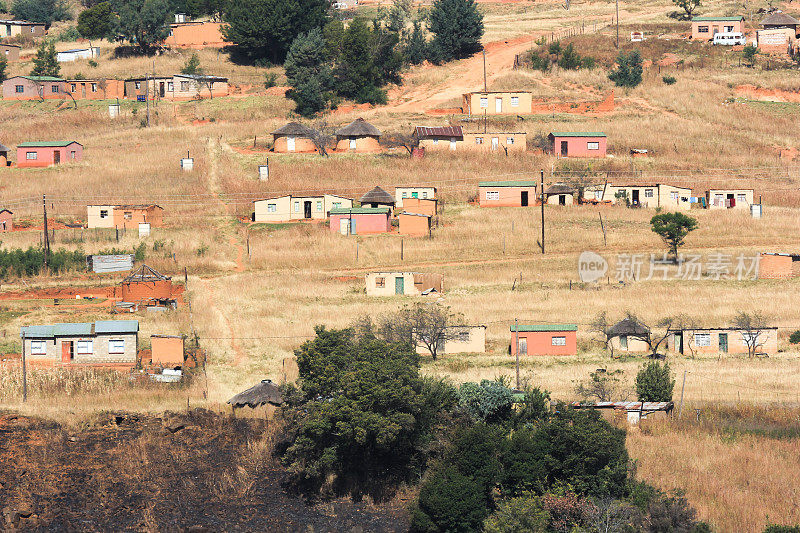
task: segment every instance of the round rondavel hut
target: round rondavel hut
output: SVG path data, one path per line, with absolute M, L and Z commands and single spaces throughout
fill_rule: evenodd
M 316 146 L 312 139 L 313 130 L 306 126 L 297 122 L 290 122 L 272 132 L 273 138 L 273 152 L 280 153 L 312 153 L 317 151 Z
M 337 142 L 336 147 L 336 152 L 356 152 L 361 153 L 376 152 L 381 150 L 381 146 L 379 140 L 382 135 L 381 131 L 361 118 L 358 119 L 335 132 Z

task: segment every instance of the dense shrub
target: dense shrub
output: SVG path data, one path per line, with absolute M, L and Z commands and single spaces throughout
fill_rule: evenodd
M 26 250 L 18 249 L 0 250 L 0 279 L 5 279 L 16 276 L 21 277 L 28 277 L 38 275 L 44 266 L 44 249 L 31 247 Z M 85 268 L 86 257 L 82 251 L 69 251 L 62 249 L 51 252 L 49 259 L 49 270 L 53 273 L 60 273 L 72 270 L 77 270 Z
M 656 361 L 652 361 L 642 366 L 636 377 L 636 389 L 638 400 L 645 402 L 667 402 L 672 401 L 672 398 L 675 381 L 672 377 L 669 365 L 666 361 L 663 365 Z
M 789 338 L 789 342 L 792 344 L 799 344 L 800 342 L 800 330 L 793 331 Z
M 507 419 L 510 415 L 513 401 L 512 391 L 497 381 L 482 380 L 480 384 L 469 382 L 463 384 L 459 389 L 459 403 L 475 420 L 494 423 Z
M 617 68 L 609 74 L 609 79 L 615 83 L 615 85 L 623 87 L 636 87 L 641 83 L 643 69 L 641 55 L 635 50 L 627 54 L 621 51 L 616 60 Z
M 769 525 L 764 529 L 763 533 L 800 533 L 800 525 L 791 526 L 785 525 Z

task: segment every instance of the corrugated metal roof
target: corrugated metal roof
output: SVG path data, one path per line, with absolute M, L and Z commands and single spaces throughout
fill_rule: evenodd
M 418 137 L 463 137 L 463 131 L 461 126 L 428 127 L 416 126 L 414 134 Z
M 485 181 L 483 182 L 479 182 L 479 187 L 537 187 L 537 181 Z
M 331 209 L 330 212 L 331 215 L 347 214 L 386 214 L 391 210 L 388 208 L 376 208 L 361 207 L 357 208 L 343 208 Z
M 510 331 L 515 332 L 517 331 L 522 332 L 549 332 L 572 331 L 577 331 L 577 325 L 571 324 L 548 324 L 544 325 L 520 325 L 516 326 L 512 325 L 510 327 Z
M 404 211 L 397 216 L 401 216 L 404 215 L 422 217 L 431 218 L 431 215 L 427 214 L 422 214 Z
M 19 77 L 27 79 L 33 81 L 65 81 L 61 78 L 49 76 L 17 76 Z
M 90 269 L 96 273 L 102 273 L 126 271 L 133 269 L 134 259 L 134 254 L 124 254 L 122 255 L 95 255 L 87 257 L 87 263 Z
M 552 132 L 548 135 L 555 137 L 607 137 L 606 133 L 600 132 Z
M 136 333 L 139 329 L 138 321 L 134 320 L 122 320 L 120 321 L 99 321 L 92 323 L 61 323 L 46 325 L 23 326 L 21 329 L 22 336 L 26 338 L 51 338 L 63 336 L 91 336 L 96 333 L 109 334 L 115 334 Z
M 95 322 L 95 333 L 135 333 L 139 331 L 139 323 L 135 320 L 115 320 L 113 321 L 99 321 Z
M 674 402 L 652 402 L 624 401 L 619 401 L 615 402 L 598 402 L 591 404 L 576 402 L 571 403 L 573 408 L 623 409 L 627 411 L 664 411 L 671 410 L 674 406 Z
M 743 20 L 744 17 L 740 16 L 725 16 L 721 17 L 707 16 L 697 17 L 692 18 L 692 22 L 699 22 L 722 21 L 738 21 Z
M 21 148 L 36 147 L 65 147 L 70 145 L 74 143 L 81 145 L 75 141 L 40 141 L 38 142 L 25 142 L 21 143 L 17 146 Z

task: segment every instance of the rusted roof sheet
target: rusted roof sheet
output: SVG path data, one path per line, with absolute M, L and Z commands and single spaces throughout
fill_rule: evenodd
M 572 402 L 571 407 L 579 409 L 593 408 L 600 409 L 617 409 L 629 411 L 645 411 L 649 412 L 656 411 L 671 411 L 674 407 L 674 402 L 652 402 L 624 401 L 619 401 L 615 402 L 602 402 L 590 403 Z
M 147 265 L 143 265 L 138 269 L 127 277 L 123 279 L 122 283 L 136 283 L 160 281 L 166 281 L 171 279 L 171 277 L 163 275 Z
M 418 138 L 433 137 L 459 137 L 463 138 L 462 126 L 425 127 L 423 126 L 417 126 L 414 133 Z

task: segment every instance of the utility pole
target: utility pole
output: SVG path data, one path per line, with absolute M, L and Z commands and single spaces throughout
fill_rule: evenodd
M 147 73 L 145 77 L 145 81 L 146 89 L 145 87 L 146 107 L 146 124 L 148 128 L 150 125 L 150 109 L 149 86 L 149 76 Z
M 22 339 L 22 377 L 23 399 L 24 404 L 27 400 L 27 374 L 26 361 L 25 344 L 25 340 L 24 327 L 21 335 Z
M 48 224 L 46 206 L 46 197 L 43 193 L 43 217 L 44 221 L 43 225 L 44 237 L 43 244 L 44 242 L 44 265 L 47 266 L 49 265 L 50 248 L 50 241 L 48 231 Z
M 543 255 L 545 252 L 545 210 L 544 177 L 544 172 L 542 169 L 540 172 L 541 202 L 541 251 Z
M 619 37 L 619 0 L 615 0 L 616 8 L 616 48 L 619 48 L 620 44 Z
M 519 391 L 520 374 L 519 371 L 519 340 L 518 321 L 515 317 L 515 342 L 516 364 L 516 390 Z
M 486 72 L 486 56 L 485 47 L 483 50 L 483 62 L 484 92 L 488 93 L 487 75 Z
M 688 371 L 684 371 L 680 398 L 678 419 L 679 418 L 681 417 L 683 403 L 685 384 L 687 372 Z

